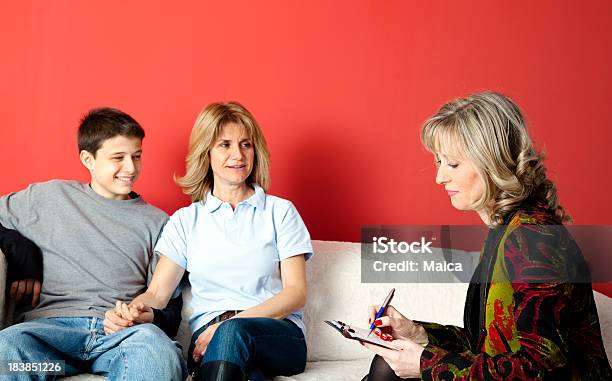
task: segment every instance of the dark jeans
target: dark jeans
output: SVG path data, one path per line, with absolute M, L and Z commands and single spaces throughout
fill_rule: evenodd
M 306 364 L 306 343 L 302 330 L 289 320 L 279 320 L 268 318 L 232 318 L 221 323 L 213 336 L 199 365 L 214 361 L 224 361 L 233 363 L 241 367 L 252 381 L 258 381 L 280 375 L 289 376 L 303 372 Z M 207 327 L 206 325 L 193 334 L 189 350 L 188 361 L 190 372 L 197 369 L 192 357 L 195 342 L 199 336 Z

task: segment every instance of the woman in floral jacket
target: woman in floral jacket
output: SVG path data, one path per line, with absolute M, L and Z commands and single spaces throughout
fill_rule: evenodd
M 392 350 L 364 344 L 376 353 L 367 380 L 394 380 L 416 377 L 428 380 L 612 380 L 612 371 L 605 352 L 587 266 L 578 247 L 562 224 L 571 218 L 558 203 L 555 185 L 546 176 L 541 156 L 534 148 L 519 108 L 510 99 L 497 93 L 485 92 L 447 103 L 426 122 L 421 133 L 422 144 L 436 157 L 437 173 L 436 182 L 444 187 L 456 209 L 476 211 L 490 229 L 481 253 L 480 261 L 468 289 L 464 314 L 464 328 L 409 320 L 391 306 L 376 323 L 378 335 L 391 342 L 399 350 Z M 379 306 L 371 306 L 369 313 L 372 320 Z

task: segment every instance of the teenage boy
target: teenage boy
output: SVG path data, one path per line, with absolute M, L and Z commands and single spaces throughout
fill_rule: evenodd
M 140 173 L 144 130 L 132 117 L 116 109 L 101 108 L 90 111 L 82 120 L 77 133 L 81 161 L 91 174 L 90 184 L 58 180 L 33 184 L 23 191 L 0 197 L 0 223 L 9 229 L 14 229 L 35 242 L 41 248 L 43 261 L 43 280 L 39 303 L 32 309 L 23 314 L 23 322 L 0 331 L 0 361 L 28 364 L 54 360 L 65 360 L 65 376 L 86 372 L 105 375 L 110 379 L 147 380 L 180 380 L 185 378 L 186 372 L 180 346 L 171 340 L 155 324 L 138 324 L 106 335 L 102 321 L 112 313 L 116 301 L 130 301 L 144 290 L 151 275 L 154 260 L 153 247 L 167 218 L 166 213 L 146 203 L 132 188 Z M 18 373 L 10 376 L 30 379 L 27 373 Z

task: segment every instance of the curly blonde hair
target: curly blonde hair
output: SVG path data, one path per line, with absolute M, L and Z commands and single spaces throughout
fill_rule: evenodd
M 252 141 L 254 148 L 254 162 L 252 171 L 246 181 L 249 184 L 256 183 L 266 191 L 270 185 L 269 166 L 269 154 L 264 136 L 257 122 L 250 112 L 238 102 L 228 102 L 224 103 L 213 103 L 205 107 L 198 116 L 194 124 L 189 141 L 189 148 L 186 159 L 186 174 L 181 177 L 175 177 L 175 182 L 183 189 L 183 193 L 191 197 L 192 202 L 202 201 L 208 192 L 213 189 L 214 183 L 213 173 L 211 169 L 209 153 L 214 143 L 218 138 L 223 127 L 230 123 L 238 124 L 244 128 Z
M 454 150 L 472 162 L 484 180 L 484 194 L 472 207 L 476 210 L 486 209 L 492 224 L 502 224 L 506 216 L 517 209 L 523 202 L 531 202 L 552 212 L 562 223 L 572 221 L 568 213 L 559 205 L 557 191 L 553 182 L 547 178 L 542 154 L 536 151 L 527 130 L 522 113 L 516 104 L 506 96 L 493 92 L 481 92 L 449 102 L 442 106 L 438 112 L 424 123 L 421 132 L 421 143 L 431 152 L 438 156 L 442 148 Z

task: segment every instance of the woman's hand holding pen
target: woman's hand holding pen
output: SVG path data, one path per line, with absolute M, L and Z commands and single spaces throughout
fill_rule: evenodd
M 382 316 L 377 320 L 375 320 L 376 315 L 381 306 L 379 305 L 374 305 L 369 307 L 368 311 L 370 324 L 374 319 L 375 332 L 382 340 L 391 341 L 396 350 L 389 349 L 367 343 L 361 342 L 365 347 L 382 357 L 387 363 L 398 377 L 402 378 L 413 377 L 419 377 L 420 373 L 420 358 L 424 348 L 428 342 L 427 334 L 424 328 L 420 325 L 405 317 L 391 305 L 386 308 Z
M 375 334 L 379 336 L 384 340 L 395 339 L 408 339 L 422 346 L 426 346 L 428 342 L 428 337 L 424 328 L 420 325 L 405 317 L 391 305 L 388 306 L 383 314 L 379 319 L 374 321 L 377 312 L 380 308 L 380 305 L 373 305 L 368 308 L 369 320 L 370 324 L 373 320 L 376 327 Z

